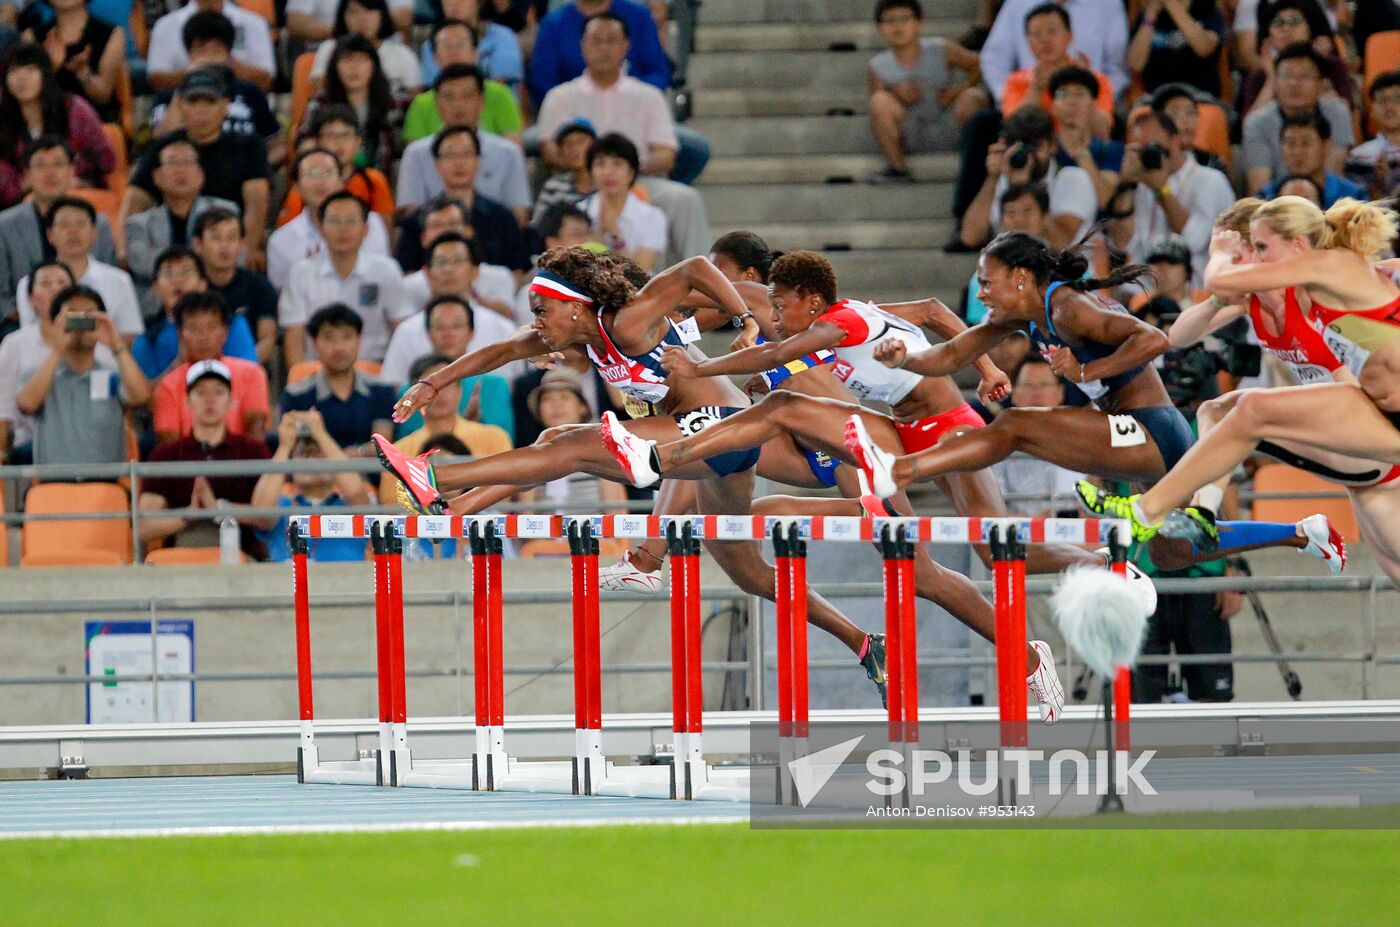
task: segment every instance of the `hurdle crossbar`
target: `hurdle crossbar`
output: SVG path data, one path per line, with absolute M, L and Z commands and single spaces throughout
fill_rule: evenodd
M 925 542 L 990 543 L 995 560 L 1000 715 L 1005 747 L 1026 744 L 1025 543 L 1109 543 L 1117 571 L 1124 570 L 1126 524 L 1096 519 L 875 518 L 819 516 L 570 516 L 566 515 L 404 516 L 295 516 L 289 525 L 293 564 L 301 738 L 298 760 L 299 781 L 659 797 L 744 800 L 749 794 L 748 776 L 710 766 L 704 758 L 699 556 L 702 540 L 773 540 L 777 560 L 778 704 L 779 746 L 776 792 L 780 804 L 798 801 L 788 764 L 808 754 L 806 543 L 815 540 L 876 543 L 885 562 L 888 737 L 892 747 L 911 753 L 918 741 L 918 680 L 913 545 Z M 673 751 L 670 764 L 649 766 L 614 764 L 603 754 L 598 576 L 598 538 L 665 538 L 670 552 Z M 568 538 L 572 565 L 575 722 L 574 754 L 565 762 L 518 762 L 506 751 L 501 560 L 504 538 Z M 458 760 L 414 760 L 409 748 L 404 664 L 402 539 L 467 538 L 472 556 L 476 735 L 473 756 Z M 373 758 L 329 763 L 319 760 L 314 737 L 306 540 L 314 537 L 370 538 L 374 555 L 379 686 L 379 746 Z M 1119 749 L 1126 749 L 1125 689 L 1117 688 Z M 890 801 L 910 803 L 907 793 Z

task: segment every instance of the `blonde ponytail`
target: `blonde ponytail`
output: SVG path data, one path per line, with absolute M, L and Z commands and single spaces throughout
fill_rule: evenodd
M 1324 227 L 1317 243 L 1320 248 L 1352 250 L 1368 261 L 1374 261 L 1381 252 L 1388 249 L 1400 230 L 1400 220 L 1393 211 L 1376 203 L 1362 202 L 1352 198 L 1344 198 L 1335 203 L 1324 215 Z

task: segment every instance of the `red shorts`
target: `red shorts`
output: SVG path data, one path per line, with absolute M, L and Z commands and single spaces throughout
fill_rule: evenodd
M 974 428 L 983 428 L 986 424 L 980 415 L 966 403 L 950 411 L 909 423 L 894 423 L 906 454 L 913 454 L 935 446 L 946 433 L 959 426 L 968 426 Z

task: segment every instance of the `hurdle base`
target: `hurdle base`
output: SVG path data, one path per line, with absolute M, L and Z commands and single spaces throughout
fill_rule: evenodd
M 790 763 L 807 756 L 809 752 L 809 743 L 807 737 L 780 736 L 778 746 L 778 758 L 775 770 L 775 804 L 780 805 L 800 806 L 801 802 L 791 771 Z
M 303 783 L 318 784 L 378 786 L 387 783 L 385 771 L 381 770 L 378 758 L 372 758 L 344 761 L 332 761 L 314 762 L 314 750 L 312 761 L 308 762 L 304 755 L 299 758 L 299 781 Z

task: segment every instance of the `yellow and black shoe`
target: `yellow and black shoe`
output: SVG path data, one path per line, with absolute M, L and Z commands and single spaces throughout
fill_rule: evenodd
M 1106 493 L 1101 488 L 1086 480 L 1081 480 L 1076 483 L 1076 492 L 1085 510 L 1101 517 L 1125 520 L 1129 522 L 1134 539 L 1139 542 L 1148 542 L 1159 533 L 1162 525 L 1151 525 L 1142 520 L 1136 513 L 1135 505 L 1141 494 L 1126 496 Z

